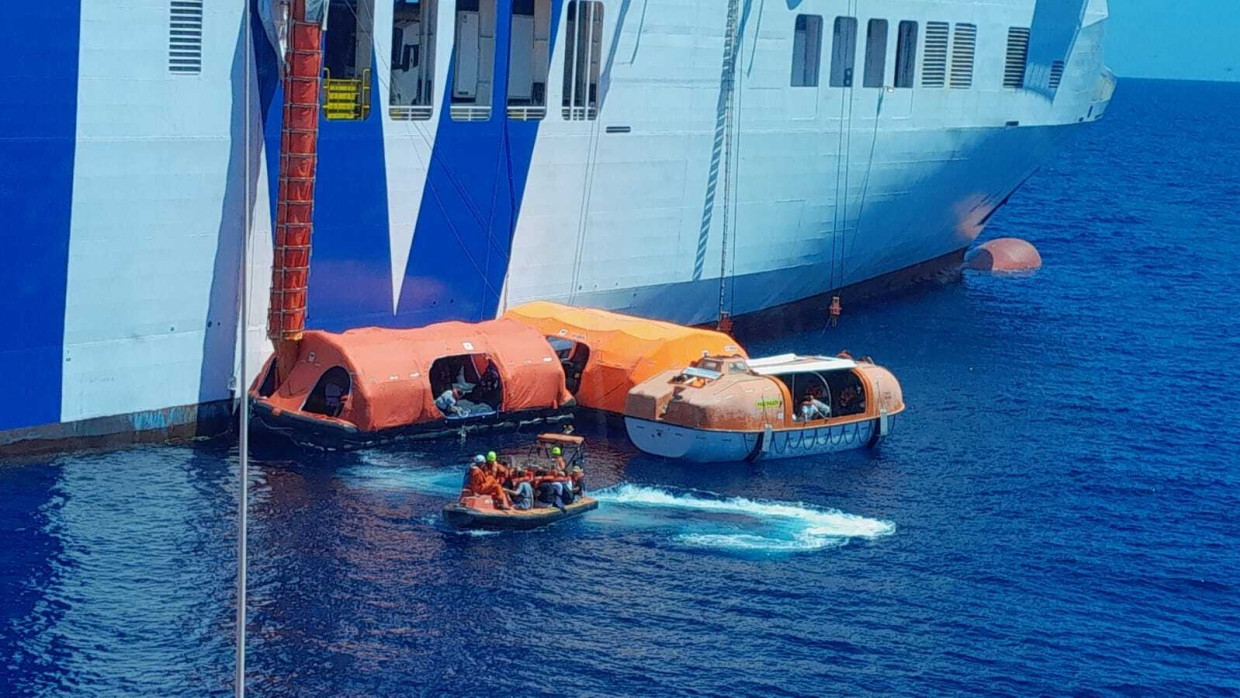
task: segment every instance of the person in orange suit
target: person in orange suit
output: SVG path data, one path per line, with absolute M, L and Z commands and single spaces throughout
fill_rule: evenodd
M 486 461 L 493 469 L 493 474 L 502 485 L 511 475 L 511 468 L 498 458 L 498 454 L 494 451 L 489 451 L 486 456 Z
M 495 462 L 486 462 L 470 468 L 468 482 L 468 489 L 476 495 L 487 495 L 491 496 L 496 507 L 502 510 L 510 509 L 511 503 L 509 499 L 495 475 Z

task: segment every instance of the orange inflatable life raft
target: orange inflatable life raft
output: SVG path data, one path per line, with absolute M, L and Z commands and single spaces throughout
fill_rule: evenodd
M 479 429 L 569 419 L 568 409 L 576 403 L 567 389 L 559 358 L 540 332 L 513 320 L 502 319 L 478 323 L 447 322 L 417 329 L 363 328 L 340 333 L 307 331 L 298 346 L 297 361 L 280 384 L 274 357 L 270 358 L 250 391 L 257 426 L 284 435 L 301 444 L 326 449 L 361 447 L 394 439 L 430 438 Z
M 681 368 L 705 356 L 722 355 L 746 356 L 744 349 L 731 337 L 721 332 L 644 319 L 604 310 L 572 307 L 539 300 L 509 309 L 503 316 L 536 329 L 552 344 L 567 377 L 567 385 L 580 406 L 618 414 L 624 414 L 626 397 L 632 388 L 662 371 Z

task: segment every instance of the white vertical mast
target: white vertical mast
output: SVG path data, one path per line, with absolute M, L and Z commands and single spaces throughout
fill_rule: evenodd
M 243 89 L 244 101 L 244 193 L 240 281 L 240 370 L 240 378 L 237 384 L 241 392 L 239 412 L 239 462 L 237 598 L 236 619 L 236 673 L 234 687 L 237 698 L 245 696 L 245 651 L 246 645 L 248 489 L 248 426 L 249 416 L 247 359 L 248 355 L 249 281 L 249 236 L 251 227 L 250 174 L 251 143 L 250 134 L 251 109 L 250 98 L 250 84 L 252 69 L 250 57 L 252 49 L 250 1 L 245 0 L 244 31 L 245 80 Z

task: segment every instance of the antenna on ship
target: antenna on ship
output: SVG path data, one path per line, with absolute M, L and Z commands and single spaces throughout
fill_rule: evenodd
M 249 257 L 249 234 L 251 226 L 250 177 L 250 82 L 252 69 L 250 57 L 253 45 L 251 38 L 251 3 L 246 1 L 244 15 L 244 39 L 245 83 L 243 88 L 244 110 L 244 178 L 245 194 L 240 262 L 240 337 L 239 341 L 240 361 L 238 387 L 241 393 L 239 408 L 239 443 L 238 549 L 236 628 L 236 651 L 234 691 L 237 698 L 245 696 L 245 650 L 246 646 L 248 489 L 248 432 L 249 404 L 247 358 L 248 353 Z

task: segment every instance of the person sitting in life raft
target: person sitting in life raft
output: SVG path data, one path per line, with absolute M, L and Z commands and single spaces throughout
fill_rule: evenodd
M 572 484 L 571 476 L 564 458 L 562 449 L 557 446 L 551 448 L 553 467 L 552 481 L 559 485 L 559 492 L 561 500 L 564 504 L 571 504 L 575 499 Z
M 829 419 L 831 416 L 831 411 L 828 405 L 819 399 L 821 395 L 821 389 L 816 386 L 806 393 L 800 404 L 800 413 L 802 421 L 810 421 L 820 419 Z
M 494 474 L 497 480 L 502 483 L 506 481 L 511 476 L 511 468 L 504 462 L 500 460 L 498 454 L 494 451 L 489 451 L 486 455 L 486 461 L 493 468 Z
M 465 488 L 475 495 L 490 496 L 497 509 L 506 510 L 510 508 L 511 502 L 495 474 L 495 463 L 487 461 L 485 457 L 479 455 L 474 457 L 474 463 L 470 468 L 467 475 Z
M 443 413 L 445 417 L 458 416 L 462 416 L 466 414 L 464 410 L 457 404 L 461 396 L 461 392 L 457 388 L 453 387 L 440 394 L 435 400 L 435 405 Z
M 520 510 L 529 510 L 533 505 L 533 476 L 522 466 L 515 466 L 504 484 L 504 490 L 509 496 L 514 508 Z
M 863 412 L 865 409 L 864 393 L 853 386 L 848 386 L 841 391 L 838 402 L 841 412 L 846 413 Z
M 580 497 L 585 494 L 584 483 L 584 474 L 583 469 L 579 466 L 574 466 L 570 474 L 571 490 L 574 498 Z
M 561 471 L 539 469 L 535 472 L 534 483 L 534 489 L 537 493 L 535 506 L 542 508 L 553 506 L 563 511 L 565 505 L 573 502 L 571 480 Z

